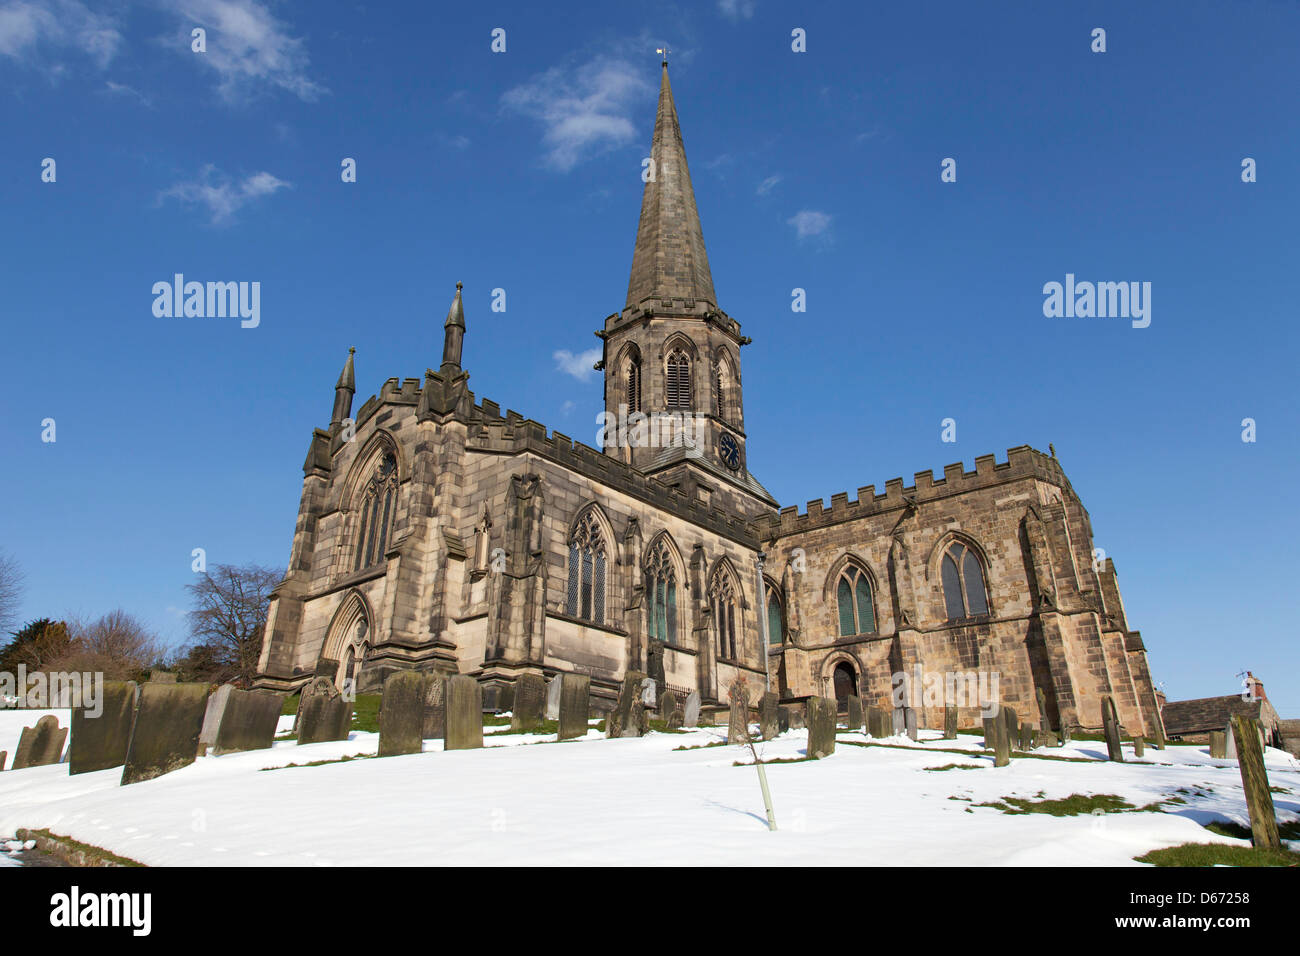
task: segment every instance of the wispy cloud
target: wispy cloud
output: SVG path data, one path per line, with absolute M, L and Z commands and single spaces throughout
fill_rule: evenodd
M 597 347 L 577 354 L 564 350 L 556 350 L 553 355 L 558 370 L 573 377 L 582 382 L 587 382 L 594 376 L 593 364 L 599 360 L 603 351 Z
M 288 26 L 273 16 L 266 4 L 253 0 L 161 0 L 162 5 L 179 19 L 177 28 L 184 42 L 177 48 L 218 74 L 218 92 L 228 103 L 238 103 L 267 88 L 284 90 L 306 101 L 314 101 L 327 90 L 308 76 L 309 60 L 303 39 L 290 35 Z M 196 26 L 206 30 L 206 53 L 192 53 L 190 47 L 190 32 Z
M 752 18 L 755 11 L 755 0 L 718 0 L 718 10 L 724 16 L 734 21 Z
M 546 165 L 565 172 L 601 153 L 633 141 L 640 129 L 631 119 L 631 107 L 652 97 L 655 91 L 646 71 L 625 60 L 599 56 L 574 70 L 553 68 L 506 92 L 501 99 L 504 109 L 533 118 L 542 125 Z
M 290 184 L 267 172 L 256 172 L 237 182 L 211 165 L 207 165 L 201 170 L 197 180 L 175 184 L 159 194 L 159 202 L 173 197 L 183 204 L 207 208 L 212 225 L 226 225 L 241 208 L 261 197 L 273 194 L 283 188 L 290 188 Z
M 802 210 L 786 222 L 795 228 L 797 238 L 801 240 L 812 237 L 823 235 L 829 229 L 832 218 L 828 213 L 812 210 Z
M 781 182 L 783 177 L 778 174 L 774 174 L 763 180 L 757 187 L 756 192 L 760 196 L 768 193 L 777 185 Z
M 123 38 L 113 17 L 93 12 L 79 0 L 12 0 L 0 6 L 0 54 L 33 65 L 40 65 L 48 72 L 58 74 L 62 72 L 61 65 L 50 62 L 50 55 L 57 51 L 74 51 L 88 56 L 101 68 L 107 66 L 119 49 Z
M 147 107 L 152 107 L 152 101 L 139 91 L 128 85 L 115 82 L 110 80 L 106 82 L 106 86 L 104 92 L 117 96 L 137 99 L 143 105 Z

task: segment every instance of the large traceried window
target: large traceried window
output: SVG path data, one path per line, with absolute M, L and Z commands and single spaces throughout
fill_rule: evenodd
M 723 659 L 737 660 L 737 596 L 735 583 L 724 568 L 719 568 L 714 574 L 708 591 L 708 595 L 713 614 L 713 625 L 718 656 Z
M 765 583 L 766 597 L 766 610 L 768 618 L 768 638 L 769 644 L 783 644 L 785 639 L 784 626 L 784 613 L 778 589 L 772 583 Z
M 862 569 L 850 564 L 841 574 L 837 586 L 837 596 L 839 631 L 841 637 L 872 633 L 876 630 L 871 586 L 868 577 Z
M 942 560 L 941 574 L 947 617 L 950 621 L 957 621 L 989 614 L 984 575 L 979 559 L 973 550 L 962 542 L 956 542 L 949 547 Z
M 647 616 L 647 630 L 651 639 L 670 644 L 677 644 L 677 591 L 675 567 L 666 541 L 660 540 L 652 552 L 645 566 L 645 585 Z
M 353 570 L 359 570 L 373 566 L 383 559 L 396 506 L 397 492 L 397 467 L 394 455 L 384 454 L 377 463 L 373 474 L 367 481 L 361 494 L 357 542 Z
M 590 508 L 582 517 L 576 526 L 570 541 L 566 611 L 569 616 L 603 625 L 606 593 L 606 546 L 599 522 Z
M 681 349 L 675 349 L 668 356 L 666 368 L 666 407 L 672 410 L 690 410 L 692 405 L 691 365 L 689 356 Z

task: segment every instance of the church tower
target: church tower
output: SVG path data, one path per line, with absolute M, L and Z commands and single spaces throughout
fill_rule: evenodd
M 740 352 L 750 340 L 741 334 L 740 324 L 718 308 L 666 63 L 662 64 L 660 93 L 649 162 L 643 166 L 644 190 L 626 302 L 622 312 L 607 317 L 604 329 L 596 333 L 605 343 L 600 365 L 605 374 L 606 452 L 709 502 L 719 492 L 719 501 L 749 515 L 777 507 L 775 501 L 748 472 Z

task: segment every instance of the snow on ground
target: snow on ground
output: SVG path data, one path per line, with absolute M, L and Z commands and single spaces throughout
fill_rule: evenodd
M 61 728 L 70 728 L 71 711 L 67 709 L 51 709 L 47 710 L 31 709 L 0 709 L 0 751 L 6 752 L 7 756 L 0 770 L 12 767 L 23 727 L 34 727 L 40 718 L 47 715 L 55 715 Z
M 701 747 L 724 738 L 723 727 L 608 741 L 593 730 L 582 740 L 554 743 L 554 735 L 515 735 L 489 727 L 484 750 L 442 752 L 440 741 L 426 741 L 424 754 L 293 767 L 298 764 L 377 752 L 377 734 L 353 733 L 347 741 L 300 746 L 286 740 L 267 750 L 207 757 L 162 778 L 120 788 L 120 769 L 68 777 L 66 764 L 0 774 L 0 837 L 12 836 L 17 827 L 45 828 L 152 865 L 516 865 L 581 864 L 1124 865 L 1151 849 L 1188 842 L 1237 842 L 1205 830 L 1200 823 L 1226 818 L 1248 825 L 1236 764 L 1209 758 L 1205 748 L 1178 745 L 1123 765 L 1105 761 L 1104 744 L 1082 741 L 1038 753 L 1093 758 L 1088 764 L 1020 758 L 1006 768 L 993 768 L 975 736 L 940 742 L 935 732 L 923 732 L 922 743 L 891 737 L 892 747 L 857 747 L 845 742 L 870 739 L 842 731 L 836 752 L 825 760 L 766 765 L 779 831 L 769 833 L 755 769 L 732 762 L 750 759 L 747 747 Z M 1010 815 L 974 804 L 1010 796 L 1058 798 L 1076 794 L 1114 793 L 1139 807 L 1177 795 L 1188 801 L 1160 812 L 1054 817 L 1043 814 Z M 1268 766 L 1280 820 L 1300 817 L 1300 763 L 1281 751 L 1268 751 Z M 806 732 L 792 731 L 759 747 L 765 760 L 804 757 Z M 979 769 L 925 771 L 954 762 Z M 955 747 L 971 754 L 932 751 Z

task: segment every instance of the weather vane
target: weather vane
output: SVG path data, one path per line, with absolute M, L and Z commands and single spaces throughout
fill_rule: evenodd
M 667 63 L 668 57 L 670 49 L 666 46 L 660 48 L 656 48 L 656 52 L 662 55 L 664 63 Z

